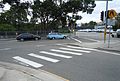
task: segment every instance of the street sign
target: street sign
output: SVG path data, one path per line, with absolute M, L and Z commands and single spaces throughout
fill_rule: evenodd
M 117 16 L 117 14 L 115 10 L 109 10 L 108 15 L 110 19 L 115 18 L 113 17 Z

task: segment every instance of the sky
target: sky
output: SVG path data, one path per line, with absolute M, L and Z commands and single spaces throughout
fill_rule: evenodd
M 91 13 L 93 14 L 80 13 L 82 12 L 78 13 L 83 17 L 81 20 L 77 21 L 77 23 L 87 23 L 91 21 L 100 22 L 101 22 L 100 17 L 100 12 L 102 11 L 106 11 L 106 1 L 96 1 L 95 4 L 96 2 L 96 7 L 95 7 L 93 12 Z M 111 0 L 113 1 L 109 1 L 108 4 L 108 10 L 114 9 L 117 13 L 120 13 L 120 0 Z
M 96 1 L 95 4 L 96 2 L 96 7 L 95 7 L 93 12 L 91 13 L 93 14 L 88 14 L 80 12 L 79 11 L 79 16 L 80 14 L 83 18 L 82 19 L 77 21 L 77 23 L 87 23 L 91 21 L 100 22 L 101 22 L 100 17 L 100 12 L 102 11 L 106 11 L 106 1 Z M 120 13 L 120 0 L 111 0 L 113 1 L 109 1 L 108 4 L 108 10 L 114 9 L 117 13 Z M 8 8 L 8 4 L 5 8 L 7 9 Z M 27 1 L 25 0 L 20 0 L 23 1 Z M 26 0 L 28 1 L 30 0 L 28 0 Z M 0 1 L 1 1 L 2 0 L 0 0 Z M 32 1 L 34 0 L 31 0 Z

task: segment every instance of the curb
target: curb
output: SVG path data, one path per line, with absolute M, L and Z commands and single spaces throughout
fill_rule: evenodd
M 111 49 L 107 48 L 103 48 L 97 47 L 99 48 L 95 48 L 95 49 L 108 51 L 120 53 L 120 50 Z
M 120 53 L 120 50 L 118 49 L 116 49 L 113 47 L 108 48 L 104 46 L 102 47 L 98 46 L 100 47 L 93 47 L 95 46 L 91 47 L 86 46 L 82 43 L 83 44 L 77 43 L 72 43 L 68 44 L 65 45 L 69 45 L 74 46 L 83 47 L 95 49 L 108 51 L 119 53 Z
M 0 67 L 2 67 L 6 69 L 13 70 L 15 70 L 23 73 L 35 78 L 41 81 L 70 81 L 66 79 L 57 75 L 43 70 L 39 69 L 34 69 L 27 67 L 15 64 L 3 62 L 0 62 Z

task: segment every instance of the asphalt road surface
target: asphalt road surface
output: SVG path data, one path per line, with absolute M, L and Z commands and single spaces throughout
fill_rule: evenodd
M 101 50 L 86 48 L 75 45 L 73 44 L 75 43 L 79 40 L 82 42 L 95 42 L 100 41 L 102 40 L 102 36 L 101 38 L 97 38 L 94 33 L 92 36 L 93 32 L 90 36 L 86 35 L 88 37 L 82 36 L 66 39 L 60 40 L 49 40 L 31 41 L 19 42 L 15 40 L 5 41 L 0 41 L 0 61 L 8 62 L 13 63 L 19 64 L 25 66 L 37 69 L 42 69 L 50 72 L 65 78 L 71 81 L 120 81 L 120 53 L 116 53 L 108 52 Z M 116 40 L 115 39 L 112 39 L 112 40 Z M 77 38 L 77 41 L 75 39 Z M 116 39 L 117 40 L 119 40 L 120 39 Z M 71 44 L 71 45 L 69 44 L 70 42 Z

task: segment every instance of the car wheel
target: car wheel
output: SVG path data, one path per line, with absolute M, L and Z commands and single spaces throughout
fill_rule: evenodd
M 64 36 L 63 39 L 66 39 L 66 36 Z
M 111 36 L 114 38 L 114 37 L 113 33 Z
M 24 41 L 23 37 L 22 39 L 21 37 L 20 41 Z
M 35 38 L 36 41 L 40 39 L 39 38 Z
M 55 39 L 55 37 L 51 38 L 54 39 Z

